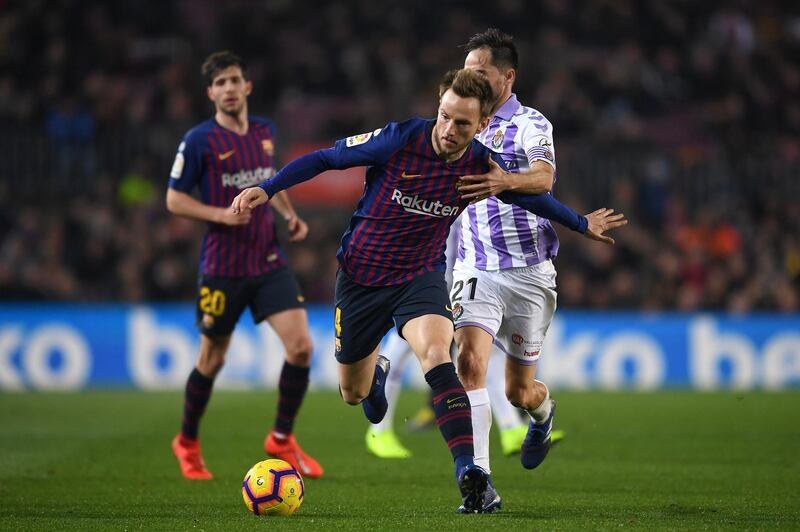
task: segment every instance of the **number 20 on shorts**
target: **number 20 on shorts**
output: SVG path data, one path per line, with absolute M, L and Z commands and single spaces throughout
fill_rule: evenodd
M 225 309 L 225 294 L 220 290 L 212 290 L 204 286 L 200 290 L 200 298 L 199 305 L 200 309 L 203 313 L 210 314 L 214 316 L 219 316 L 223 314 Z

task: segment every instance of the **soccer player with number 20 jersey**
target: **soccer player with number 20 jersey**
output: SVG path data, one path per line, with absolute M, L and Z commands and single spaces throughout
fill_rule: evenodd
M 293 425 L 308 385 L 312 346 L 302 297 L 278 242 L 272 209 L 234 213 L 227 207 L 241 189 L 259 184 L 274 174 L 274 126 L 269 119 L 247 116 L 247 97 L 252 90 L 244 62 L 231 52 L 217 52 L 207 58 L 201 69 L 208 84 L 207 95 L 215 106 L 215 117 L 190 130 L 181 142 L 171 171 L 166 206 L 174 214 L 208 222 L 208 229 L 202 246 L 197 307 L 197 322 L 201 335 L 199 359 L 186 384 L 181 432 L 173 439 L 172 447 L 185 478 L 196 480 L 212 479 L 212 475 L 205 466 L 200 450 L 198 426 L 211 394 L 214 380 L 223 366 L 232 333 L 243 311 L 249 307 L 255 323 L 267 320 L 284 344 L 286 355 L 279 382 L 279 399 L 275 424 L 264 443 L 266 452 L 290 463 L 305 477 L 317 478 L 323 474 L 323 468 L 300 448 L 293 434 Z M 296 215 L 286 193 L 276 195 L 272 205 L 287 220 L 291 241 L 303 240 L 308 232 L 307 224 Z M 199 187 L 200 201 L 189 194 Z

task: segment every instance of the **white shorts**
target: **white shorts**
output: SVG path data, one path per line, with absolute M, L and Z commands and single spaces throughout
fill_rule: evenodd
M 495 345 L 522 365 L 532 365 L 537 362 L 542 345 L 556 308 L 555 269 L 551 260 L 532 266 L 493 271 L 482 271 L 457 260 L 453 273 L 453 285 L 450 296 L 456 329 L 467 326 L 477 326 L 492 335 Z

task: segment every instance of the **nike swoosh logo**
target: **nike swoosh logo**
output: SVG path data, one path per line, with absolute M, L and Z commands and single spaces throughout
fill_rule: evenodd
M 449 399 L 446 401 L 448 405 L 455 401 L 466 398 L 466 396 L 457 396 L 459 397 Z
M 230 157 L 235 153 L 235 150 L 230 150 L 230 151 L 222 153 L 219 154 L 219 160 L 225 160 Z
M 452 308 L 446 305 L 445 306 L 446 311 L 451 312 L 453 311 Z
M 401 175 L 401 179 L 409 179 L 419 177 L 423 174 L 406 174 L 405 170 Z

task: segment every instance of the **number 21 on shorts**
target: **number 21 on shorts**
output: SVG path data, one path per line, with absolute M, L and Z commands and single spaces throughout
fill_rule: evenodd
M 453 286 L 453 289 L 451 295 L 451 302 L 461 301 L 461 293 L 464 288 L 464 284 L 470 286 L 468 300 L 474 300 L 476 291 L 477 281 L 477 277 L 472 277 L 465 282 L 461 280 L 456 281 Z

